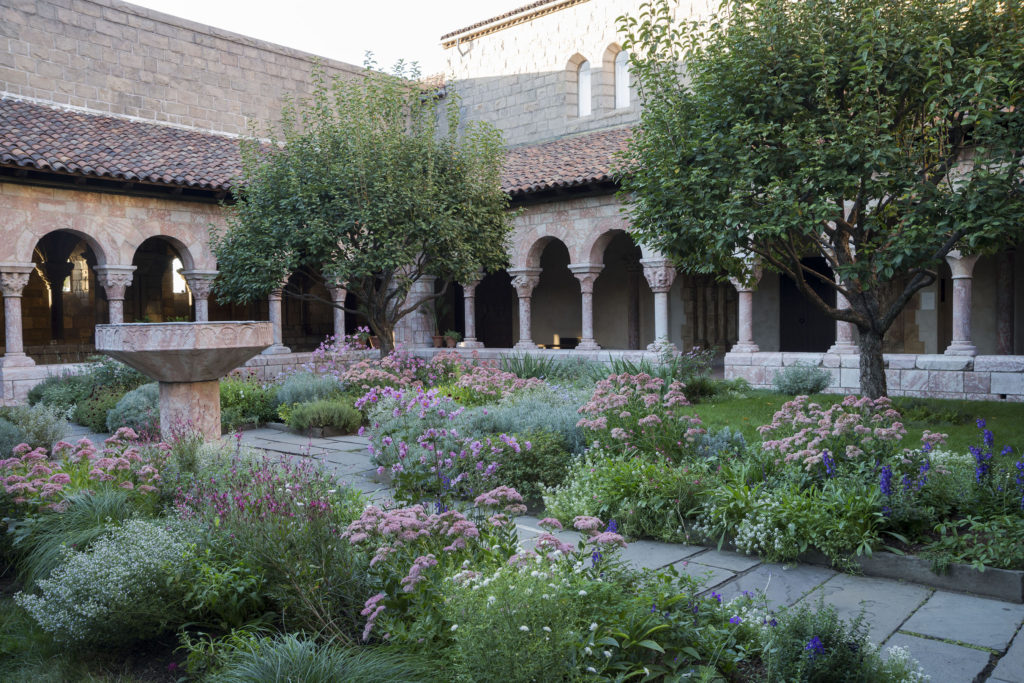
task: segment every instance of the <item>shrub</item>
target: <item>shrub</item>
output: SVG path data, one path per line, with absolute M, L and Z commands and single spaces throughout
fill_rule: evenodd
M 75 409 L 73 418 L 75 422 L 88 428 L 95 433 L 105 433 L 107 429 L 107 416 L 110 410 L 114 408 L 120 399 L 126 392 L 116 388 L 108 388 L 99 390 L 79 403 Z
M 15 446 L 28 441 L 28 437 L 27 432 L 4 417 L 0 417 L 0 459 L 5 459 L 10 457 Z
M 288 415 L 287 423 L 290 427 L 302 431 L 312 428 L 332 428 L 347 433 L 354 433 L 360 426 L 362 419 L 362 415 L 348 399 L 336 398 L 293 405 Z
M 569 452 L 575 454 L 581 453 L 587 446 L 583 431 L 578 425 L 579 419 L 577 408 L 586 398 L 585 390 L 567 388 L 545 384 L 540 386 L 522 390 L 507 397 L 499 403 L 465 410 L 454 420 L 459 429 L 467 435 L 490 435 L 504 433 L 543 431 L 558 434 Z
M 93 387 L 116 387 L 126 392 L 151 381 L 146 375 L 123 363 L 106 356 L 98 356 L 93 358 L 86 373 Z
M 506 372 L 495 366 L 481 364 L 473 367 L 459 376 L 455 382 L 439 387 L 439 391 L 450 396 L 463 406 L 477 406 L 495 402 L 522 390 L 541 386 L 543 381 L 535 378 L 523 379 L 510 372 Z
M 276 402 L 278 406 L 287 406 L 300 403 L 306 403 L 329 398 L 341 393 L 342 387 L 337 378 L 330 375 L 318 375 L 311 372 L 299 372 L 286 378 L 277 390 L 276 395 Z
M 159 417 L 159 384 L 154 382 L 142 385 L 130 391 L 120 398 L 114 407 L 108 411 L 106 421 L 106 431 L 113 432 L 122 427 L 128 427 L 138 432 L 150 434 L 158 434 L 160 430 Z
M 524 447 L 518 456 L 505 459 L 498 473 L 498 480 L 503 484 L 516 489 L 530 502 L 540 502 L 544 488 L 558 486 L 564 482 L 572 457 L 560 435 L 542 429 L 513 435 Z
M 48 578 L 39 581 L 39 595 L 19 592 L 14 598 L 43 629 L 60 641 L 77 645 L 118 646 L 155 636 L 178 625 L 184 618 L 182 595 L 188 581 L 173 581 L 175 568 L 190 552 L 191 534 L 181 525 L 158 521 L 130 520 L 93 543 L 87 551 L 81 552 L 66 549 L 63 561 Z
M 776 390 L 780 393 L 794 396 L 815 394 L 824 391 L 831 382 L 831 375 L 826 369 L 813 366 L 797 364 L 776 372 L 773 379 L 773 384 Z
M 222 648 L 218 658 L 223 662 L 221 670 L 208 679 L 212 683 L 263 683 L 269 681 L 301 681 L 305 683 L 333 683 L 339 681 L 351 683 L 376 683 L 384 681 L 399 683 L 432 680 L 425 662 L 396 650 L 380 648 L 344 648 L 329 642 L 323 643 L 295 634 L 286 634 L 275 638 L 235 639 L 232 645 Z
M 709 461 L 719 462 L 735 456 L 745 454 L 747 448 L 746 439 L 740 431 L 725 427 L 720 430 L 703 434 L 696 446 L 696 456 Z
M 93 383 L 87 375 L 66 373 L 59 375 L 51 375 L 35 386 L 28 392 L 28 401 L 30 405 L 42 404 L 65 410 L 73 409 L 80 403 L 89 397 L 93 389 Z
M 220 381 L 221 424 L 230 429 L 243 424 L 254 424 L 258 425 L 273 421 L 277 418 L 277 384 L 264 384 L 254 377 L 228 376 Z
M 24 442 L 29 444 L 33 448 L 41 447 L 48 449 L 67 435 L 68 425 L 65 411 L 55 406 L 37 405 L 35 406 L 14 406 L 0 409 L 0 415 L 13 423 L 25 433 Z

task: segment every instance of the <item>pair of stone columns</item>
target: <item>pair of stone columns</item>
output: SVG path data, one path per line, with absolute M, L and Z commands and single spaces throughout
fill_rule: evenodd
M 654 295 L 655 329 L 655 340 L 667 339 L 669 334 L 669 308 L 668 293 L 675 279 L 676 271 L 666 258 L 641 259 L 644 274 Z M 581 290 L 581 338 L 576 350 L 596 350 L 601 348 L 596 342 L 593 323 L 593 291 L 596 280 L 604 268 L 603 264 L 583 263 L 569 264 L 568 268 L 579 282 Z M 532 294 L 539 281 L 541 268 L 520 268 L 509 270 L 519 303 L 520 338 L 513 348 L 526 350 L 538 348 L 532 337 L 531 321 L 532 311 Z M 470 319 L 468 303 L 466 320 Z M 467 338 L 469 329 L 467 322 Z
M 34 263 L 2 262 L 0 266 L 0 288 L 3 292 L 5 319 L 5 354 L 0 360 L 0 367 L 32 366 L 36 363 L 24 353 L 21 303 L 22 293 L 36 267 Z M 108 321 L 112 324 L 123 323 L 123 304 L 126 290 L 132 281 L 135 266 L 113 265 L 94 266 L 98 282 L 106 291 L 108 302 Z M 217 271 L 191 270 L 181 270 L 181 274 L 185 279 L 192 293 L 196 308 L 196 321 L 208 321 L 208 299 Z

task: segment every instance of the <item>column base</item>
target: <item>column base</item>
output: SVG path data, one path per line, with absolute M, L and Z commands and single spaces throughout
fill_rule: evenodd
M 25 353 L 8 353 L 0 358 L 0 367 L 31 367 L 36 365 L 35 361 Z
M 760 349 L 758 345 L 753 343 L 746 343 L 738 342 L 728 351 L 731 353 L 759 353 Z
M 856 343 L 848 342 L 837 342 L 825 352 L 832 354 L 848 355 L 853 354 L 859 354 L 859 348 Z
M 588 351 L 599 350 L 602 348 L 599 344 L 597 344 L 595 339 L 582 339 L 575 348 L 575 350 L 584 350 Z
M 273 345 L 262 351 L 262 354 L 269 355 L 288 354 L 292 352 L 290 348 L 283 345 Z
M 531 341 L 521 340 L 513 346 L 513 349 L 522 350 L 537 350 L 537 344 Z
M 475 339 L 467 339 L 456 344 L 458 348 L 467 348 L 471 349 L 478 348 L 484 348 L 484 343 Z
M 953 342 L 943 353 L 946 355 L 971 356 L 976 356 L 978 353 L 977 347 L 972 344 L 964 342 Z

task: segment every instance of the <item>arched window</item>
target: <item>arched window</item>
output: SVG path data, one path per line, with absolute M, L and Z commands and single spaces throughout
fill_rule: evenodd
M 592 91 L 590 62 L 585 60 L 579 65 L 577 75 L 578 116 L 583 117 L 591 115 L 591 93 Z
M 615 58 L 614 65 L 614 75 L 615 109 L 630 107 L 630 84 L 629 63 L 628 53 L 624 51 L 619 51 Z
M 171 265 L 172 275 L 172 292 L 176 294 L 180 293 L 184 293 L 188 291 L 186 281 L 179 271 L 182 267 L 182 263 L 178 258 L 174 258 Z

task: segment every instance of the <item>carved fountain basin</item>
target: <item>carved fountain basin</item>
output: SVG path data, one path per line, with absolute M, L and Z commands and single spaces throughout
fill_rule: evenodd
M 220 438 L 219 379 L 273 343 L 272 323 L 268 322 L 220 322 L 135 323 L 129 324 L 97 325 L 95 329 L 96 349 L 136 369 L 159 382 L 161 431 L 165 437 L 183 428 L 199 431 L 208 439 Z

